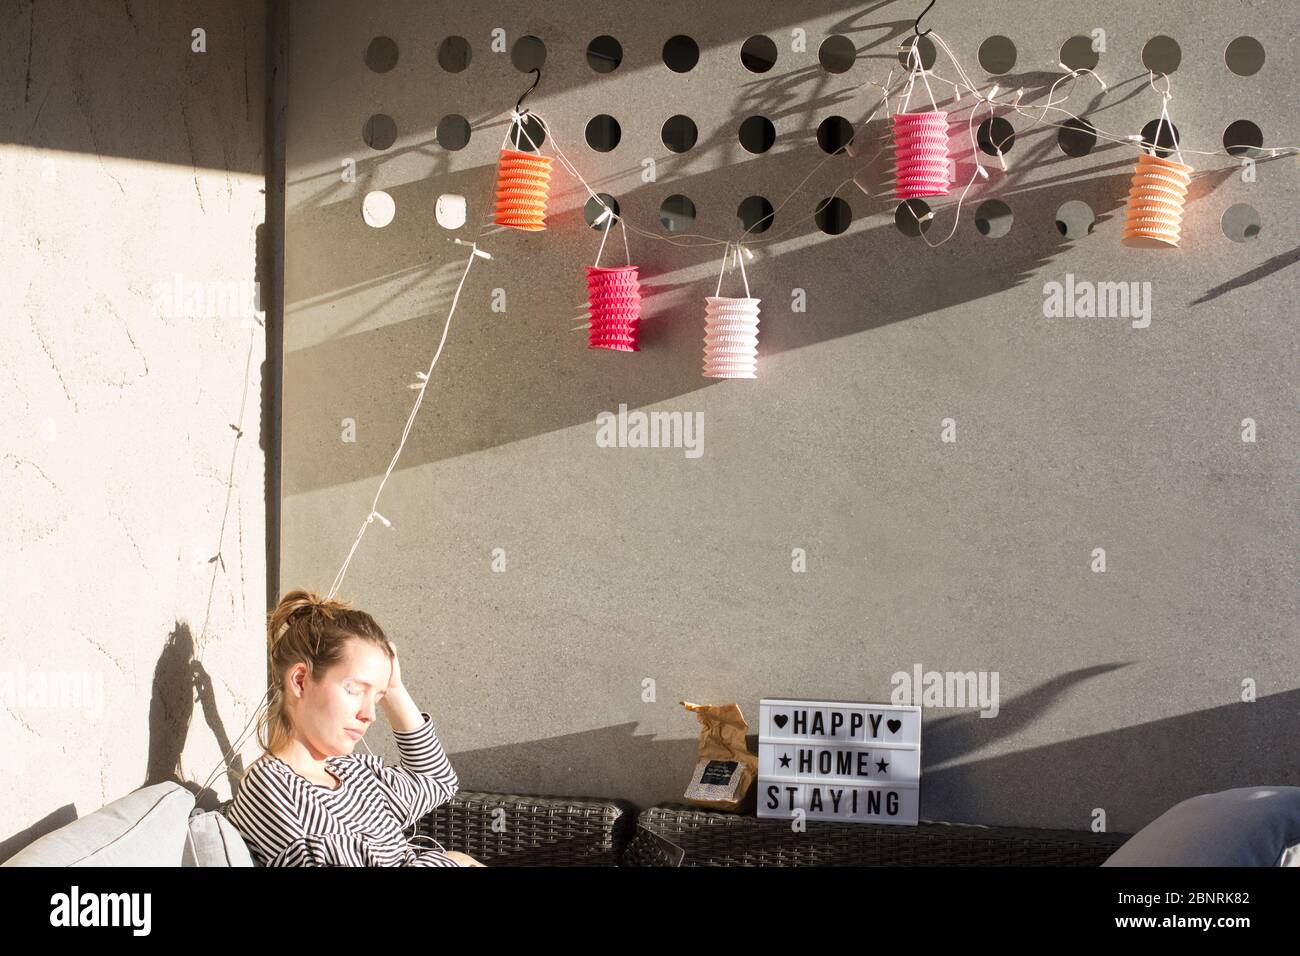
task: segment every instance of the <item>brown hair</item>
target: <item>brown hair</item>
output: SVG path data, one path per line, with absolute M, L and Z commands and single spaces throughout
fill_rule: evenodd
M 382 629 L 369 614 L 340 601 L 325 599 L 301 589 L 295 589 L 285 594 L 275 609 L 268 616 L 268 664 L 271 682 L 268 707 L 257 725 L 257 740 L 265 752 L 274 752 L 290 738 L 292 731 L 290 716 L 285 709 L 284 685 L 287 673 L 298 662 L 306 663 L 309 674 L 316 678 L 342 660 L 345 642 L 351 638 L 359 638 L 376 646 L 392 658 L 393 652 Z

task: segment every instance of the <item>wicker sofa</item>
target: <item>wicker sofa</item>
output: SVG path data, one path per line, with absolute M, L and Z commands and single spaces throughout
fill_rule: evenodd
M 626 801 L 463 791 L 421 820 L 414 830 L 447 847 L 465 852 L 490 866 L 974 866 L 979 865 L 1098 866 L 1128 839 L 1128 834 L 923 822 L 916 827 L 849 823 L 809 822 L 806 832 L 794 832 L 787 822 L 667 803 L 642 811 Z M 680 865 L 674 859 L 673 847 L 682 850 Z

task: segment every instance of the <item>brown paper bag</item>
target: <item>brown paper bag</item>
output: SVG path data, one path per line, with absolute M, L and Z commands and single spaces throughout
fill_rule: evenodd
M 701 725 L 698 748 L 699 760 L 684 795 L 687 802 L 694 805 L 736 812 L 756 778 L 758 758 L 748 750 L 746 739 L 747 725 L 737 704 L 709 705 L 680 701 L 687 710 L 694 712 Z

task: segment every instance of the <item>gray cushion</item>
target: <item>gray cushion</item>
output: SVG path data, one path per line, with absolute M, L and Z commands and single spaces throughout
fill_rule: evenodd
M 1300 786 L 1238 788 L 1194 797 L 1177 804 L 1134 835 L 1101 865 L 1111 866 L 1300 866 Z
M 181 866 L 218 867 L 253 867 L 254 863 L 246 844 L 236 829 L 220 811 L 203 811 L 196 807 L 189 818 L 189 838 L 185 844 Z
M 95 811 L 43 836 L 4 862 L 3 866 L 34 866 L 57 867 L 84 866 L 181 866 L 188 816 L 195 805 L 195 797 L 190 791 L 174 782 L 166 782 L 137 790 Z

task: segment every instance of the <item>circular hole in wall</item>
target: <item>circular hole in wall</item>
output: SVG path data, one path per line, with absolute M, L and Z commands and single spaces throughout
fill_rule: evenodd
M 363 141 L 371 148 L 377 150 L 385 150 L 391 147 L 396 140 L 397 132 L 395 121 L 388 115 L 380 113 L 371 116 L 367 119 L 363 128 Z
M 661 223 L 666 231 L 672 233 L 688 231 L 694 225 L 696 218 L 696 206 L 688 197 L 678 194 L 667 196 L 660 207 L 659 214 Z
M 471 48 L 468 40 L 461 36 L 448 36 L 440 43 L 437 54 L 438 63 L 443 70 L 452 73 L 459 73 L 468 68 L 471 60 Z
M 820 148 L 825 152 L 831 154 L 841 152 L 851 143 L 854 135 L 854 129 L 851 123 L 843 117 L 837 116 L 831 116 L 823 120 L 819 126 L 817 133 L 817 141 Z
M 748 38 L 742 46 L 740 55 L 742 64 L 749 71 L 755 73 L 764 73 L 772 69 L 775 65 L 778 53 L 776 44 L 770 37 L 763 35 L 756 35 Z
M 1147 69 L 1158 74 L 1169 74 L 1177 70 L 1181 61 L 1181 50 L 1178 43 L 1169 36 L 1159 35 L 1150 39 L 1145 45 L 1142 52 L 1142 62 Z
M 1225 210 L 1221 220 L 1221 227 L 1226 237 L 1235 242 L 1245 242 L 1255 238 L 1259 235 L 1262 227 L 1259 214 L 1251 205 L 1243 203 L 1237 203 Z
M 1014 67 L 1017 57 L 1017 50 L 1014 43 L 1007 37 L 999 35 L 994 35 L 985 39 L 978 50 L 978 58 L 982 68 L 990 75 L 998 75 L 1007 73 Z
M 977 142 L 981 150 L 987 154 L 995 156 L 1000 150 L 1002 154 L 1010 153 L 1015 141 L 1014 129 L 1009 121 L 1002 117 L 993 117 L 984 121 L 977 129 Z
M 1072 240 L 1082 238 L 1092 232 L 1095 222 L 1095 216 L 1090 206 L 1080 200 L 1071 200 L 1061 205 L 1057 210 L 1055 222 L 1058 232 L 1065 237 Z
M 611 36 L 603 35 L 595 38 L 589 43 L 586 52 L 587 61 L 592 70 L 599 73 L 610 73 L 617 69 L 621 63 L 623 56 L 622 47 L 618 40 Z
M 603 230 L 611 227 L 615 221 L 612 215 L 596 226 L 596 221 L 605 210 L 595 197 L 588 199 L 584 207 L 584 218 L 588 225 L 594 228 Z M 616 199 L 609 194 L 601 192 L 596 194 L 612 211 L 614 216 L 619 215 L 619 206 Z
M 765 152 L 774 144 L 776 135 L 774 126 L 769 119 L 763 116 L 751 116 L 743 121 L 739 129 L 739 142 L 748 152 L 758 154 Z
M 1250 120 L 1236 120 L 1225 129 L 1223 136 L 1223 144 L 1227 152 L 1231 155 L 1244 155 L 1255 159 L 1265 154 L 1261 149 L 1263 142 L 1263 134 L 1259 127 Z
M 522 123 L 512 121 L 508 135 L 508 147 L 527 152 L 533 152 L 545 142 L 545 130 L 538 118 L 529 112 L 523 118 Z
M 676 115 L 669 118 L 664 124 L 661 131 L 661 137 L 664 144 L 672 152 L 681 153 L 690 149 L 696 144 L 698 137 L 698 131 L 694 122 L 688 117 L 684 115 Z
M 519 72 L 527 72 L 542 69 L 546 59 L 547 51 L 545 44 L 540 38 L 530 35 L 526 35 L 519 38 L 514 44 L 511 51 L 511 62 Z
M 380 228 L 387 226 L 393 219 L 395 215 L 395 202 L 390 194 L 380 189 L 366 194 L 362 204 L 362 214 L 364 222 L 371 227 Z
M 690 37 L 686 35 L 677 35 L 669 39 L 664 45 L 662 55 L 665 65 L 671 70 L 678 73 L 687 73 L 697 65 L 699 57 L 699 48 L 696 42 Z
M 736 210 L 740 226 L 747 234 L 752 235 L 764 232 L 771 227 L 774 217 L 774 209 L 772 205 L 765 197 L 754 195 L 743 199 Z
M 1073 36 L 1064 43 L 1060 50 L 1060 62 L 1067 70 L 1088 69 L 1095 69 L 1099 62 L 1099 54 L 1093 47 L 1093 39 L 1089 36 Z
M 1096 129 L 1087 121 L 1071 118 L 1064 121 L 1058 131 L 1058 147 L 1067 155 L 1074 157 L 1086 156 L 1095 147 L 1097 140 Z
M 379 36 L 372 39 L 365 52 L 365 62 L 369 69 L 377 73 L 385 73 L 393 69 L 398 61 L 399 55 L 397 44 L 392 38 L 385 36 Z
M 436 138 L 439 145 L 448 150 L 459 150 L 465 147 L 470 140 L 471 130 L 469 121 L 463 116 L 456 114 L 449 114 L 441 119 L 436 128 Z
M 1179 131 L 1176 126 L 1167 120 L 1156 119 L 1149 122 L 1142 128 L 1142 147 L 1149 150 L 1154 146 L 1154 151 L 1156 155 L 1163 158 L 1172 154 L 1180 141 Z
M 1230 42 L 1225 51 L 1225 61 L 1229 69 L 1235 74 L 1242 76 L 1251 76 L 1258 72 L 1265 63 L 1265 50 L 1258 40 L 1249 36 L 1241 36 Z
M 435 219 L 441 227 L 451 230 L 459 228 L 467 221 L 467 203 L 465 197 L 457 194 L 443 194 L 438 197 L 435 206 Z
M 828 197 L 819 202 L 815 212 L 815 222 L 821 231 L 829 235 L 839 235 L 848 229 L 852 221 L 852 212 L 848 202 L 838 197 Z
M 936 48 L 933 42 L 927 37 L 920 37 L 919 41 L 914 34 L 900 43 L 897 56 L 904 69 L 911 70 L 916 63 L 911 51 L 915 43 L 923 68 L 929 70 L 934 66 L 937 56 Z
M 930 212 L 930 206 L 920 198 L 911 198 L 899 203 L 895 212 L 895 225 L 899 232 L 908 237 L 919 237 L 931 227 L 934 219 L 924 219 Z
M 841 35 L 830 35 L 819 46 L 818 55 L 820 64 L 825 71 L 834 74 L 844 73 L 851 69 L 855 63 L 857 52 L 853 43 L 848 37 Z
M 621 129 L 619 123 L 611 116 L 602 114 L 594 117 L 588 122 L 585 132 L 587 144 L 594 150 L 601 152 L 608 152 L 614 149 L 619 144 L 621 137 Z
M 996 199 L 989 199 L 981 203 L 975 211 L 975 226 L 981 235 L 991 238 L 999 238 L 1005 236 L 1010 230 L 1013 221 L 1013 217 L 1010 207 L 1003 201 Z

